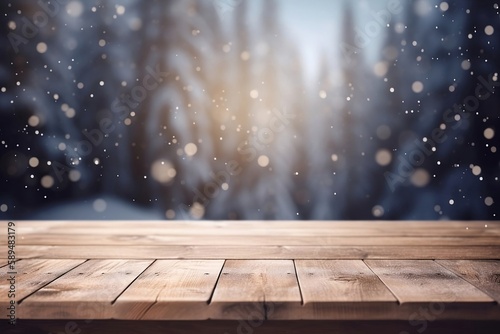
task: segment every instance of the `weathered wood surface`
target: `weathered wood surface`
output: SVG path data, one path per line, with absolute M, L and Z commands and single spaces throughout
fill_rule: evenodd
M 92 259 L 77 267 L 35 292 L 28 298 L 22 299 L 19 309 L 19 318 L 42 319 L 53 319 L 70 318 L 76 315 L 86 318 L 90 317 L 94 314 L 102 319 L 111 318 L 113 314 L 111 306 L 115 299 L 153 262 L 148 260 L 96 260 Z
M 208 304 L 222 268 L 224 261 L 220 260 L 158 260 L 136 279 L 132 285 L 118 297 L 113 307 L 114 318 L 121 319 L 144 319 L 148 320 L 163 319 L 187 319 L 192 320 L 196 318 L 203 320 L 208 318 Z
M 9 267 L 2 268 L 0 279 L 0 307 L 7 305 L 8 298 L 7 294 L 10 289 L 9 277 L 15 275 L 15 290 L 16 300 L 20 301 L 34 293 L 81 264 L 86 261 L 82 260 L 50 259 L 48 260 L 33 260 L 30 259 L 16 262 L 15 274 L 11 274 L 11 271 Z
M 290 320 L 383 321 L 391 320 L 409 323 L 450 321 L 500 321 L 500 222 L 294 222 L 290 221 L 262 222 L 236 221 L 211 222 L 63 221 L 18 221 L 16 225 L 16 290 L 17 316 L 24 321 L 78 319 L 86 325 L 85 319 L 107 319 L 152 321 L 157 320 L 236 320 L 254 324 L 276 320 L 286 323 Z M 9 304 L 7 293 L 10 287 L 8 280 L 6 228 L 0 228 L 0 235 L 0 300 L 1 308 Z
M 285 305 L 291 308 L 300 306 L 302 300 L 295 272 L 293 260 L 227 260 L 215 289 L 214 294 L 210 303 L 211 310 L 210 319 L 243 319 L 249 317 L 256 320 L 264 320 L 273 316 L 275 305 Z
M 455 273 L 467 281 L 481 290 L 500 303 L 500 261 L 481 261 L 459 260 L 438 260 L 437 262 Z
M 23 258 L 32 259 L 90 259 L 170 259 L 270 259 L 400 259 L 499 259 L 500 246 L 428 246 L 424 247 L 408 246 L 327 246 L 320 245 L 312 246 L 290 246 L 286 245 L 278 246 L 255 245 L 229 246 L 210 245 L 206 246 L 192 245 L 167 245 L 163 246 L 137 245 L 118 246 L 114 245 L 89 245 L 57 246 L 21 245 L 16 248 Z
M 440 238 L 455 237 L 468 237 L 485 236 L 496 237 L 500 235 L 500 224 L 496 222 L 478 221 L 471 222 L 421 221 L 399 222 L 360 221 L 340 222 L 310 221 L 216 221 L 212 222 L 206 221 L 146 221 L 142 222 L 132 221 L 22 221 L 16 223 L 17 236 L 20 237 L 32 234 L 41 235 L 45 234 L 58 235 L 94 235 L 111 236 L 115 235 L 136 236 L 205 236 L 217 236 L 222 238 L 226 236 L 289 236 L 302 237 L 306 236 L 321 237 L 331 236 L 362 237 L 390 237 L 394 236 L 403 237 L 436 237 Z M 0 236 L 5 236 L 8 228 L 2 228 L 0 232 Z M 7 238 L 3 237 L 0 242 L 5 243 Z M 2 226 L 6 226 L 6 222 L 3 222 Z
M 415 247 L 434 246 L 455 246 L 459 244 L 466 246 L 500 246 L 500 236 L 494 236 L 454 236 L 440 237 L 432 236 L 418 237 L 400 236 L 396 237 L 392 236 L 325 236 L 320 233 L 316 236 L 307 235 L 301 236 L 278 235 L 270 234 L 270 238 L 265 235 L 232 235 L 228 236 L 208 235 L 201 236 L 197 235 L 144 235 L 122 234 L 103 234 L 95 235 L 87 233 L 85 234 L 71 235 L 71 238 L 62 237 L 58 234 L 27 234 L 16 244 L 21 245 L 56 245 L 60 246 L 85 245 L 114 245 L 127 246 L 140 244 L 152 246 L 183 245 L 210 246 L 208 245 L 229 246 L 255 245 L 278 246 L 282 245 L 305 246 L 319 244 L 325 246 L 411 246 Z

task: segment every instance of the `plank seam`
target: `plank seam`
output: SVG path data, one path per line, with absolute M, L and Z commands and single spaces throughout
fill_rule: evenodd
M 300 284 L 299 277 L 297 270 L 295 259 L 292 260 L 293 264 L 295 273 L 295 276 L 299 290 L 300 295 L 301 299 L 301 305 L 304 305 L 304 299 L 302 289 Z
M 389 291 L 394 297 L 399 305 L 403 304 L 402 303 L 396 294 L 384 281 L 370 266 L 369 264 L 365 262 L 365 259 L 361 259 L 364 264 L 379 280 Z M 371 258 L 370 260 L 372 260 Z
M 40 287 L 36 290 L 27 295 L 23 298 L 19 300 L 17 304 L 19 305 L 25 300 L 34 294 L 47 286 L 56 280 L 60 278 L 68 273 L 73 270 L 77 268 L 90 260 L 91 259 L 86 259 L 86 260 L 75 266 L 69 269 L 60 275 L 49 281 L 47 283 Z M 50 259 L 45 259 L 48 260 Z
M 227 259 L 224 259 L 224 261 L 221 267 L 217 278 L 213 288 L 211 292 L 210 296 L 207 302 L 207 305 L 210 305 L 212 301 L 212 299 L 218 284 L 224 268 L 226 264 Z
M 111 305 L 113 305 L 117 300 L 132 284 L 147 270 L 158 260 L 155 259 L 141 272 L 123 289 L 113 301 L 112 299 Z
M 453 270 L 440 263 L 438 258 L 438 260 L 432 260 L 436 263 L 443 268 L 467 283 L 483 293 L 492 299 L 493 299 L 493 302 L 498 305 L 499 304 L 495 298 L 495 297 L 491 295 L 486 291 L 472 282 L 469 281 L 460 275 L 458 274 Z
M 155 301 L 149 305 L 146 309 L 138 318 L 138 319 L 143 320 L 144 317 L 155 304 L 157 304 L 158 297 L 161 292 L 161 288 L 157 293 L 155 299 Z M 157 262 L 157 259 L 155 259 L 143 272 L 134 279 L 134 281 L 140 276 L 150 267 L 156 262 Z M 126 289 L 122 292 L 123 293 Z M 115 298 L 118 299 L 118 298 L 119 297 Z
M 15 262 L 16 266 L 21 260 L 22 262 L 22 259 L 18 259 L 17 261 L 17 258 Z M 9 265 L 8 261 L 7 263 L 1 266 L 0 267 L 1 268 L 3 268 Z

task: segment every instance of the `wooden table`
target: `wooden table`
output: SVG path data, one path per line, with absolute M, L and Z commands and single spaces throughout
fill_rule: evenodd
M 417 222 L 241 221 L 15 221 L 15 293 L 17 325 L 9 325 L 5 314 L 11 298 L 8 298 L 10 271 L 7 265 L 7 221 L 1 223 L 0 260 L 0 308 L 2 312 L 1 332 L 26 333 L 163 333 L 304 333 L 360 332 L 403 333 L 500 333 L 500 222 Z

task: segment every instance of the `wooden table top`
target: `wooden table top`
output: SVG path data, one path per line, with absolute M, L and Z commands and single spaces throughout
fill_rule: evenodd
M 500 222 L 412 221 L 398 222 L 254 221 L 19 221 L 15 223 L 15 252 L 17 260 L 15 267 L 16 314 L 19 319 L 86 319 L 167 320 L 246 319 L 250 318 L 276 320 L 296 319 L 315 320 L 403 320 L 426 317 L 447 320 L 500 320 Z M 9 267 L 7 263 L 7 222 L 3 221 L 0 233 L 0 308 L 9 306 Z

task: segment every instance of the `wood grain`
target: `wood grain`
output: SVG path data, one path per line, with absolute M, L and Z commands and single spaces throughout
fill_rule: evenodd
M 301 297 L 294 266 L 293 261 L 289 260 L 227 260 L 224 267 L 210 304 L 211 314 L 211 319 L 246 319 L 256 321 L 261 321 L 272 316 L 277 305 L 284 303 L 300 306 L 301 302 Z
M 108 319 L 112 317 L 112 302 L 132 283 L 134 279 L 150 265 L 152 261 L 128 260 L 90 260 L 42 288 L 28 298 L 23 302 L 19 312 L 19 318 L 42 319 Z
M 152 319 L 203 320 L 208 319 L 208 305 L 224 262 L 220 260 L 158 260 L 150 267 L 117 299 L 114 305 L 114 319 L 141 319 L 145 320 Z
M 308 221 L 265 220 L 263 221 L 249 220 L 198 221 L 188 220 L 179 220 L 169 221 L 165 220 L 157 221 L 141 221 L 131 220 L 107 221 L 81 220 L 69 221 L 59 220 L 57 221 L 16 221 L 17 227 L 41 229 L 54 228 L 84 228 L 107 229 L 116 229 L 118 226 L 129 229 L 152 228 L 167 228 L 188 230 L 193 229 L 202 229 L 211 228 L 223 230 L 252 229 L 258 228 L 269 229 L 284 229 L 297 228 L 306 230 L 323 229 L 354 229 L 364 227 L 379 230 L 389 229 L 406 230 L 441 229 L 464 229 L 468 226 L 470 230 L 479 229 L 500 229 L 500 222 L 496 221 L 393 221 Z M 8 221 L 0 221 L 3 225 Z
M 498 259 L 500 252 L 500 246 L 465 246 L 461 247 L 445 246 L 430 246 L 421 248 L 410 246 L 280 246 L 191 246 L 187 245 L 161 246 L 132 246 L 120 247 L 108 245 L 100 246 L 85 245 L 63 246 L 44 246 L 20 245 L 17 248 L 19 255 L 23 258 L 27 258 L 94 259 L 224 259 Z
M 497 301 L 497 303 L 500 303 L 500 261 L 480 261 L 458 260 L 437 260 L 437 262 L 461 277 L 484 292 Z
M 374 301 L 395 303 L 396 299 L 392 294 L 374 273 L 360 260 L 296 260 L 295 262 L 304 304 L 312 303 L 316 302 L 320 303 L 327 302 L 355 302 Z
M 433 302 L 479 302 L 490 303 L 494 300 L 475 287 L 433 261 L 422 260 L 418 261 L 412 260 L 365 260 L 365 262 L 393 293 L 400 303 Z
M 111 235 L 115 234 L 130 235 L 172 235 L 201 236 L 214 235 L 218 236 L 229 235 L 247 236 L 251 235 L 260 236 L 272 235 L 279 236 L 405 236 L 409 237 L 422 236 L 470 236 L 500 236 L 500 222 L 476 221 L 470 222 L 448 221 L 443 222 L 415 221 L 396 222 L 380 221 L 375 222 L 365 221 L 340 222 L 330 221 L 309 221 L 305 222 L 295 221 L 147 221 L 140 222 L 134 221 L 40 221 L 33 222 L 21 221 L 16 223 L 17 232 L 19 236 L 42 233 L 49 234 L 88 234 L 90 230 L 94 235 Z M 0 235 L 4 235 L 7 230 L 0 230 Z M 0 242 L 5 243 L 4 239 L 0 237 Z
M 328 236 L 320 235 L 316 236 L 258 235 L 227 235 L 223 236 L 211 235 L 198 236 L 194 235 L 161 235 L 149 234 L 145 235 L 129 234 L 106 234 L 94 235 L 90 230 L 85 234 L 72 234 L 71 237 L 63 238 L 59 234 L 41 233 L 24 235 L 22 239 L 18 240 L 18 245 L 110 245 L 123 246 L 144 245 L 155 246 L 174 245 L 205 246 L 209 245 L 230 246 L 260 246 L 264 245 L 287 246 L 306 246 L 311 245 L 334 246 L 412 246 L 416 247 L 439 246 L 486 246 L 493 245 L 500 246 L 500 238 L 496 236 L 470 237 L 427 236 L 413 237 L 396 237 Z
M 257 225 L 255 228 L 243 229 L 216 229 L 211 227 L 195 229 L 170 228 L 167 226 L 160 228 L 136 227 L 138 228 L 97 228 L 95 229 L 83 227 L 79 228 L 67 227 L 59 227 L 31 233 L 43 232 L 47 234 L 67 235 L 88 234 L 92 229 L 92 234 L 99 235 L 114 235 L 118 234 L 127 235 L 176 235 L 199 236 L 249 236 L 251 235 L 258 236 L 351 236 L 370 237 L 375 236 L 398 237 L 432 236 L 441 235 L 459 237 L 496 236 L 500 236 L 500 230 L 491 228 L 475 229 L 466 229 L 465 227 L 458 229 L 445 228 L 422 230 L 417 229 L 391 228 L 385 229 L 367 225 L 360 225 L 359 228 L 354 227 L 350 228 L 336 228 L 333 226 L 329 228 L 319 229 L 311 229 L 299 228 L 293 225 L 288 229 L 280 229 L 262 228 Z M 23 235 L 22 230 L 18 234 L 21 238 Z
M 368 319 L 373 320 L 382 319 L 390 313 L 396 320 L 407 317 L 406 310 L 397 309 L 397 300 L 375 274 L 360 260 L 296 260 L 295 265 L 304 305 L 299 308 L 285 307 L 278 307 L 273 318 L 290 320 L 297 319 L 340 319 L 344 320 L 361 319 Z
M 17 312 L 21 319 L 78 319 L 84 328 L 86 318 L 131 320 L 140 319 L 140 323 L 148 323 L 152 320 L 204 320 L 207 324 L 220 320 L 236 320 L 230 332 L 259 332 L 269 321 L 278 320 L 283 324 L 296 320 L 331 320 L 381 321 L 392 320 L 407 324 L 425 322 L 430 333 L 431 324 L 449 320 L 461 321 L 500 320 L 499 292 L 500 222 L 420 221 L 401 222 L 373 221 L 338 222 L 322 221 L 111 221 L 20 221 L 16 224 L 17 288 L 21 297 Z M 0 304 L 7 301 L 5 267 L 0 268 Z M 5 231 L 0 229 L 0 246 L 6 244 Z M 5 253 L 0 253 L 0 265 L 7 262 Z M 409 334 L 419 328 L 410 326 Z
M 51 259 L 32 259 L 16 262 L 15 286 L 16 292 L 15 300 L 19 302 L 28 296 L 74 268 L 82 264 L 85 260 Z M 10 289 L 10 284 L 7 279 L 11 276 L 8 272 L 7 268 L 2 268 L 0 276 L 0 308 L 2 308 L 9 302 L 10 298 L 8 298 L 7 293 Z
M 52 226 L 54 226 L 58 223 L 54 222 L 47 222 L 43 221 L 29 222 L 23 222 L 15 221 L 15 226 L 12 227 L 15 231 L 16 240 L 18 240 L 21 235 L 31 233 L 36 233 L 48 230 Z M 0 221 L 0 242 L 3 244 L 7 244 L 8 225 L 9 221 L 2 220 L 4 221 Z

